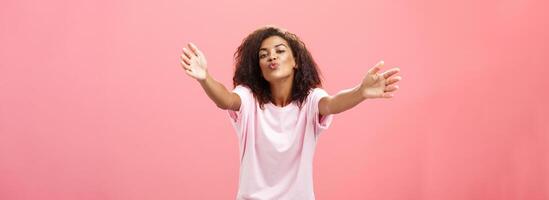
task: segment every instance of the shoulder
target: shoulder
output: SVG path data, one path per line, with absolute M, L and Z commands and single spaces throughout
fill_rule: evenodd
M 251 93 L 251 89 L 248 87 L 244 85 L 238 85 L 232 90 L 235 92 Z
M 237 85 L 232 91 L 237 94 L 242 98 L 254 97 L 253 96 L 252 90 L 248 87 L 244 85 Z
M 327 96 L 328 94 L 323 88 L 317 87 L 316 88 L 312 88 L 310 91 L 309 95 L 307 96 L 310 98 L 315 98 Z
M 314 105 L 318 104 L 319 101 L 324 97 L 328 96 L 328 93 L 322 88 L 316 87 L 318 88 L 311 88 L 309 93 L 306 99 L 307 103 L 310 104 Z
M 250 104 L 254 102 L 254 99 L 252 91 L 250 88 L 244 85 L 238 85 L 231 91 L 236 94 L 240 97 L 241 103 L 248 104 Z

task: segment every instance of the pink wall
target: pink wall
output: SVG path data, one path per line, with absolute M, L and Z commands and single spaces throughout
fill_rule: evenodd
M 2 0 L 0 7 L 0 200 L 23 199 L 233 199 L 236 193 L 238 176 L 238 143 L 226 114 L 211 103 L 197 83 L 185 75 L 177 62 L 181 49 L 189 41 L 195 42 L 207 56 L 211 74 L 230 87 L 232 76 L 232 55 L 243 38 L 257 27 L 266 24 L 277 24 L 299 35 L 308 45 L 322 70 L 326 90 L 332 94 L 357 84 L 367 69 L 383 58 L 388 66 L 400 66 L 403 79 L 395 99 L 366 101 L 354 109 L 336 116 L 333 125 L 320 140 L 315 159 L 315 188 L 317 199 L 354 199 L 461 200 L 465 199 L 532 200 L 549 199 L 549 98 L 548 90 L 549 52 L 549 2 L 540 0 L 458 1 L 417 0 L 413 1 L 342 1 L 330 2 L 308 1 L 155 1 L 50 1 Z

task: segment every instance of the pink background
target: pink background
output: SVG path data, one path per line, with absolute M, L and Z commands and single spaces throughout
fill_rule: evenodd
M 208 57 L 210 74 L 232 89 L 233 53 L 244 37 L 256 28 L 266 24 L 276 24 L 298 34 L 308 46 L 323 72 L 325 90 L 332 94 L 357 84 L 370 66 L 384 59 L 387 67 L 398 66 L 402 71 L 401 90 L 391 100 L 368 100 L 351 110 L 336 116 L 331 128 L 320 138 L 315 160 L 315 190 L 317 199 L 354 199 L 461 200 L 465 199 L 534 200 L 549 199 L 549 81 L 546 77 L 549 70 L 549 26 L 548 1 L 536 0 L 439 1 L 435 0 L 395 1 L 213 1 L 208 0 L 182 1 L 50 1 L 2 0 L 0 7 L 0 200 L 23 199 L 235 199 L 238 180 L 238 154 L 237 139 L 226 114 L 210 101 L 197 82 L 185 75 L 178 63 L 181 48 L 189 41 L 195 42 Z

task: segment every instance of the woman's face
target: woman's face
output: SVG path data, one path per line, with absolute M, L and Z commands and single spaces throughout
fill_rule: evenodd
M 265 39 L 262 43 L 260 47 L 259 54 L 259 63 L 263 76 L 267 81 L 271 83 L 275 81 L 283 80 L 289 78 L 293 81 L 294 71 L 295 66 L 296 68 L 296 63 L 294 59 L 292 51 L 286 40 L 279 36 L 272 36 Z

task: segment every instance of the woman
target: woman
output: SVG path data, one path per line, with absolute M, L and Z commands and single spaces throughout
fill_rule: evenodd
M 302 41 L 295 35 L 285 30 L 271 26 L 258 29 L 245 38 L 235 53 L 236 69 L 233 79 L 234 89 L 229 90 L 208 74 L 205 55 L 191 42 L 181 55 L 181 64 L 187 75 L 197 80 L 210 98 L 219 108 L 227 110 L 232 124 L 238 135 L 241 159 L 239 185 L 237 199 L 297 199 L 301 200 L 314 199 L 312 162 L 318 136 L 330 125 L 334 114 L 350 109 L 366 99 L 377 98 L 391 98 L 398 87 L 396 83 L 402 78 L 396 75 L 399 71 L 398 67 L 379 73 L 384 61 L 382 61 L 369 70 L 361 82 L 356 86 L 331 96 L 320 88 L 321 82 L 316 63 Z

